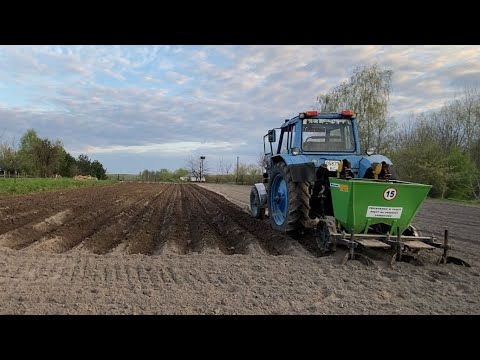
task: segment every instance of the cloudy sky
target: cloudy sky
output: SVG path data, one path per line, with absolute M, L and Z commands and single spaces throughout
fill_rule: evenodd
M 102 163 L 109 173 L 137 173 L 144 169 L 176 169 L 184 166 L 190 156 L 206 155 L 207 167 L 215 172 L 221 157 L 224 162 L 236 164 L 237 155 L 243 163 L 256 163 L 263 146 L 262 138 L 269 128 L 280 126 L 284 119 L 293 117 L 301 111 L 315 108 L 316 97 L 349 78 L 355 67 L 377 63 L 394 71 L 389 111 L 397 121 L 402 122 L 412 113 L 438 108 L 468 86 L 476 86 L 480 81 L 480 46 L 370 46 L 285 46 L 198 46 L 0 46 L 0 132 L 4 139 L 19 139 L 28 128 L 34 128 L 40 137 L 61 140 L 68 152 L 75 156 L 84 153 Z

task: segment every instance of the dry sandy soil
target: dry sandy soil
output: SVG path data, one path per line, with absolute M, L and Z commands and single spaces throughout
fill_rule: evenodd
M 267 221 L 254 220 L 247 212 L 250 186 L 175 184 L 123 183 L 112 186 L 79 189 L 11 198 L 0 199 L 0 313 L 5 314 L 480 314 L 480 275 L 478 265 L 480 242 L 477 230 L 480 226 L 480 207 L 467 206 L 427 201 L 415 219 L 415 224 L 424 231 L 442 237 L 444 225 L 449 228 L 456 255 L 468 261 L 473 267 L 467 268 L 454 265 L 434 265 L 435 257 L 431 252 L 424 255 L 425 267 L 396 262 L 391 268 L 382 254 L 372 253 L 376 266 L 367 267 L 355 260 L 339 265 L 346 251 L 342 248 L 332 256 L 318 257 L 311 239 L 294 239 L 271 230 Z

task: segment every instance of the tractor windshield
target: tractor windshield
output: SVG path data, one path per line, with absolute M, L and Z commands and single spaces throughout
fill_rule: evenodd
M 351 120 L 347 119 L 304 119 L 302 127 L 302 148 L 304 151 L 321 152 L 336 152 L 355 151 L 355 146 Z

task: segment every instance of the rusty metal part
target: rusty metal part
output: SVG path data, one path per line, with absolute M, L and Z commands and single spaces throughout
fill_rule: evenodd
M 448 252 L 451 248 L 449 244 L 448 243 L 448 229 L 444 229 L 444 242 L 442 248 L 443 246 L 443 253 L 437 262 L 437 264 L 443 264 L 454 263 L 452 264 L 468 267 L 472 267 L 467 262 L 462 259 L 448 255 Z
M 357 260 L 363 263 L 364 265 L 369 266 L 373 266 L 374 264 L 374 262 L 367 256 L 363 254 L 359 253 L 354 253 L 353 257 L 352 259 L 351 254 L 349 251 L 345 256 L 342 261 L 342 265 L 343 265 L 349 260 Z
M 389 263 L 391 267 L 396 261 L 400 261 L 412 264 L 416 266 L 424 266 L 424 262 L 415 255 L 406 253 L 402 253 L 401 259 L 396 251 L 392 256 Z
M 322 253 L 331 252 L 335 251 L 337 244 L 345 246 L 349 249 L 342 261 L 343 265 L 349 260 L 358 260 L 367 265 L 372 265 L 373 261 L 367 256 L 361 253 L 356 252 L 355 248 L 392 249 L 392 255 L 388 263 L 392 266 L 397 261 L 406 262 L 418 266 L 423 266 L 424 264 L 422 260 L 418 258 L 420 252 L 424 250 L 432 250 L 436 248 L 443 248 L 443 253 L 436 264 L 446 264 L 451 263 L 467 267 L 471 267 L 468 263 L 462 259 L 448 255 L 451 247 L 448 243 L 448 230 L 445 230 L 444 239 L 443 243 L 438 241 L 433 234 L 430 236 L 421 236 L 414 228 L 414 235 L 402 235 L 399 228 L 397 228 L 397 235 L 393 238 L 388 231 L 386 234 L 370 234 L 362 233 L 356 234 L 352 232 L 348 234 L 343 231 L 339 233 L 336 227 L 334 218 L 328 217 L 320 220 L 315 230 L 315 238 L 319 248 Z
M 387 244 L 384 242 L 374 239 L 357 239 L 356 242 L 365 247 L 372 248 L 377 248 L 388 249 L 392 247 L 388 244 Z
M 435 249 L 435 247 L 425 243 L 421 241 L 415 240 L 409 240 L 411 241 L 407 241 L 403 242 L 404 246 L 412 250 L 428 250 Z
M 348 245 L 349 247 L 349 251 L 345 256 L 342 261 L 342 265 L 343 265 L 349 260 L 357 260 L 361 262 L 367 266 L 371 266 L 375 263 L 367 256 L 363 254 L 356 252 L 355 251 L 355 247 L 356 248 L 358 244 L 362 244 L 357 240 L 355 238 L 355 234 L 352 232 L 350 235 L 350 240 L 345 239 L 345 232 L 344 234 L 344 238 L 342 239 L 343 243 Z

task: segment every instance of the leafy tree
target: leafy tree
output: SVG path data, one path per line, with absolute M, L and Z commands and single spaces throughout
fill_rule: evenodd
M 84 176 L 88 175 L 92 175 L 92 168 L 91 170 L 92 163 L 87 154 L 80 154 L 78 157 L 76 162 L 77 168 L 79 175 L 84 175 Z
M 89 175 L 94 176 L 98 179 L 100 180 L 104 180 L 107 179 L 106 170 L 103 166 L 98 160 L 93 160 L 95 161 L 91 162 L 90 170 Z
M 393 133 L 395 124 L 391 118 L 388 118 L 388 103 L 391 87 L 393 71 L 388 69 L 381 69 L 377 64 L 370 66 L 358 67 L 354 69 L 353 74 L 348 81 L 343 82 L 328 93 L 317 96 L 321 112 L 333 112 L 337 113 L 343 109 L 350 109 L 355 112 L 358 121 L 361 150 L 374 146 L 381 152 L 385 151 L 388 147 L 389 141 Z
M 0 145 L 0 168 L 8 173 L 15 173 L 17 165 L 17 152 L 13 146 L 10 146 L 4 143 Z
M 61 157 L 62 155 L 63 147 L 60 141 L 57 141 L 53 144 L 49 139 L 45 138 L 34 142 L 33 147 L 33 154 L 32 158 L 36 167 L 38 167 L 38 175 L 44 177 L 48 177 L 59 170 Z
M 59 169 L 59 174 L 63 177 L 72 177 L 76 175 L 77 174 L 77 170 L 76 159 L 63 149 L 63 155 L 62 153 Z
M 470 149 L 470 153 L 472 160 L 478 169 L 480 170 L 480 134 L 479 136 L 475 142 L 472 145 Z
M 163 168 L 157 173 L 158 181 L 168 181 L 172 178 L 173 174 L 167 169 Z
M 27 174 L 34 175 L 40 175 L 40 165 L 35 162 L 35 152 L 34 148 L 37 143 L 41 140 L 34 129 L 28 129 L 21 138 L 18 151 L 18 159 L 19 167 L 21 171 Z
M 181 177 L 189 175 L 188 174 L 188 170 L 183 168 L 179 168 L 181 169 L 177 169 L 174 173 L 174 178 L 177 180 Z
M 474 191 L 476 176 L 476 169 L 474 164 L 468 155 L 463 152 L 458 148 L 454 148 L 449 154 L 446 160 L 448 171 L 446 178 L 446 190 L 442 197 L 458 199 L 467 199 L 472 197 Z

